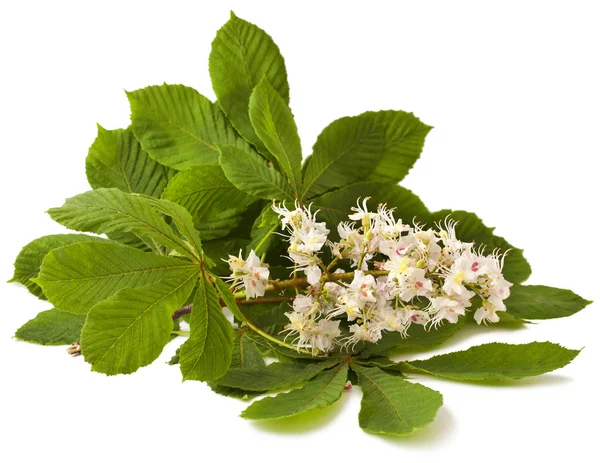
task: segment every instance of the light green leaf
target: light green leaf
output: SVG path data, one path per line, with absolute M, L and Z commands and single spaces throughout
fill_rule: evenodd
M 324 361 L 313 363 L 283 363 L 279 362 L 273 363 L 264 368 L 259 369 L 253 368 L 231 368 L 221 377 L 216 382 L 217 384 L 252 391 L 273 391 L 289 389 L 299 386 L 307 382 L 325 369 L 330 368 L 339 363 L 339 360 L 324 360 Z
M 118 188 L 128 193 L 141 193 L 149 196 L 160 197 L 169 180 L 175 172 L 171 169 L 160 164 L 151 158 L 141 147 L 130 128 L 113 130 L 107 130 L 98 125 L 98 134 L 89 151 L 86 161 L 86 172 L 88 181 L 93 188 Z
M 464 211 L 454 211 L 445 209 L 433 213 L 430 225 L 434 222 L 443 223 L 447 216 L 458 221 L 456 228 L 456 234 L 459 239 L 466 242 L 475 242 L 477 246 L 484 245 L 486 252 L 491 253 L 494 249 L 498 249 L 503 252 L 509 251 L 505 258 L 503 272 L 506 279 L 513 283 L 520 283 L 526 280 L 531 274 L 531 267 L 524 257 L 521 249 L 516 248 L 510 244 L 503 238 L 493 234 L 494 228 L 488 228 L 476 214 Z
M 47 213 L 57 222 L 71 229 L 102 234 L 130 232 L 134 233 L 138 236 L 146 239 L 153 248 L 157 248 L 157 242 L 183 255 L 193 259 L 199 259 L 197 255 L 174 231 L 156 211 L 151 205 L 161 204 L 157 199 L 144 196 L 124 193 L 117 188 L 99 189 L 86 192 L 68 199 L 62 207 L 50 209 Z
M 457 380 L 472 381 L 499 381 L 524 378 L 524 377 L 540 375 L 568 365 L 581 351 L 568 349 L 550 342 L 531 342 L 533 343 L 516 345 L 499 343 L 492 343 L 475 346 L 463 351 L 434 356 L 426 360 L 417 360 L 405 363 L 411 367 L 410 371 L 416 371 Z
M 220 166 L 208 166 L 195 167 L 179 173 L 172 179 L 163 194 L 163 198 L 181 205 L 192 215 L 195 224 L 203 240 L 210 240 L 224 237 L 236 228 L 243 218 L 243 214 L 249 205 L 259 199 L 237 189 L 227 178 Z
M 256 133 L 287 177 L 297 198 L 301 190 L 302 177 L 301 172 L 302 154 L 300 140 L 294 118 L 286 102 L 267 80 L 263 78 L 259 84 L 255 87 L 250 98 L 249 115 Z
M 181 346 L 180 357 L 180 366 L 184 381 L 191 380 L 209 381 L 220 377 L 229 368 L 232 356 L 233 340 L 233 332 L 231 324 L 223 313 L 215 288 L 207 281 L 206 276 L 201 275 L 197 292 L 194 298 L 193 309 L 190 318 L 190 338 Z
M 282 241 L 281 236 L 275 233 L 281 226 L 280 219 L 277 213 L 274 212 L 272 208 L 272 203 L 265 205 L 261 213 L 256 219 L 251 230 L 251 240 L 246 249 L 248 254 L 253 248 L 259 256 L 265 254 Z
M 124 288 L 141 287 L 170 277 L 193 274 L 200 267 L 187 261 L 153 254 L 111 242 L 82 242 L 52 250 L 45 258 L 39 275 L 34 281 L 39 284 L 50 301 L 60 310 L 81 314 L 86 313 L 98 303 L 114 295 Z
M 41 299 L 46 299 L 46 297 L 38 284 L 30 280 L 38 276 L 43 259 L 52 250 L 60 247 L 79 242 L 89 242 L 93 241 L 102 242 L 107 241 L 101 238 L 80 234 L 63 234 L 61 235 L 47 235 L 34 240 L 22 248 L 14 263 L 14 273 L 12 279 L 8 282 L 17 282 L 23 285 L 34 295 Z
M 141 367 L 148 365 L 156 359 L 170 339 L 173 326 L 172 313 L 184 304 L 194 288 L 198 271 L 175 277 L 168 277 L 143 287 L 123 289 L 111 298 L 99 303 L 89 313 L 82 332 L 81 341 L 82 353 L 86 361 L 92 365 L 92 370 L 110 375 L 132 373 Z
M 581 310 L 591 303 L 591 301 L 586 300 L 569 290 L 539 285 L 516 285 L 511 288 L 511 295 L 505 302 L 509 314 L 515 317 L 523 319 L 548 319 L 566 317 L 574 314 Z
M 422 385 L 409 382 L 399 376 L 390 375 L 377 368 L 371 368 L 353 364 L 352 369 L 357 373 L 363 394 L 359 416 L 359 426 L 369 433 L 399 435 L 407 434 L 432 422 L 443 402 L 442 395 L 438 392 Z
M 218 164 L 218 154 L 217 144 L 234 145 L 244 151 L 250 150 L 249 146 L 233 129 L 217 105 L 216 105 L 192 88 L 181 85 L 164 85 L 153 86 L 127 93 L 131 108 L 132 130 L 142 146 L 155 160 L 164 165 L 180 170 L 199 165 Z
M 26 323 L 17 330 L 15 337 L 21 340 L 37 344 L 53 346 L 71 344 L 80 339 L 81 330 L 86 319 L 85 315 L 81 315 L 60 311 L 55 308 L 41 312 L 34 318 Z
M 330 231 L 329 239 L 338 239 L 337 226 L 340 222 L 348 220 L 348 215 L 352 213 L 350 207 L 356 207 L 357 199 L 361 198 L 370 197 L 368 204 L 373 210 L 377 208 L 378 204 L 385 203 L 391 208 L 396 208 L 394 215 L 405 223 L 412 223 L 414 218 L 422 223 L 430 220 L 431 214 L 419 198 L 409 190 L 395 184 L 385 183 L 360 182 L 330 192 L 314 199 L 314 206 L 322 210 L 317 217 L 326 222 Z
M 304 185 L 303 198 L 311 199 L 330 190 L 346 186 L 359 181 L 384 182 L 396 183 L 404 177 L 418 158 L 422 149 L 425 137 L 431 128 L 423 123 L 412 114 L 401 111 L 382 111 L 378 112 L 367 112 L 354 117 L 345 117 L 332 122 L 319 136 L 314 146 L 312 155 L 307 158 L 304 167 Z
M 238 189 L 257 197 L 267 199 L 286 200 L 294 201 L 294 193 L 287 181 L 276 169 L 268 165 L 267 161 L 255 152 L 245 153 L 233 146 L 219 146 L 221 153 L 219 160 L 225 174 L 231 183 L 235 185 Z
M 285 103 L 289 103 L 289 89 L 284 61 L 277 46 L 269 35 L 256 26 L 235 16 L 232 11 L 230 20 L 219 30 L 213 42 L 209 60 L 209 70 L 214 91 L 218 99 L 219 104 L 237 130 L 249 141 L 257 146 L 261 151 L 265 152 L 264 148 L 254 131 L 249 116 L 248 110 L 251 92 L 264 76 L 280 95 Z
M 268 397 L 255 402 L 243 411 L 241 415 L 243 418 L 256 420 L 265 419 L 277 419 L 292 416 L 312 410 L 322 408 L 335 402 L 341 397 L 348 375 L 348 364 L 344 362 L 334 368 L 322 372 L 303 387 L 287 393 L 281 393 L 274 397 Z

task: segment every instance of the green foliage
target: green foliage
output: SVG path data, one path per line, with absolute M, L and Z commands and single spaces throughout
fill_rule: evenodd
M 243 214 L 251 203 L 258 201 L 256 197 L 247 194 L 237 188 L 228 180 L 220 166 L 216 165 L 209 165 L 200 167 L 194 167 L 179 173 L 171 180 L 163 194 L 163 198 L 179 204 L 191 214 L 202 239 L 209 240 L 224 237 L 237 228 L 243 218 Z
M 270 36 L 258 27 L 238 17 L 232 12 L 230 20 L 219 30 L 213 42 L 209 60 L 209 70 L 213 88 L 220 106 L 233 125 L 243 137 L 258 147 L 260 151 L 266 154 L 266 150 L 255 133 L 249 115 L 250 98 L 255 86 L 264 78 L 268 80 L 287 105 L 289 101 L 289 88 L 284 61 L 279 49 Z
M 387 354 L 430 349 L 450 339 L 462 328 L 468 317 L 430 329 L 413 323 L 406 334 L 385 331 L 377 343 L 361 342 L 352 348 L 337 347 L 326 356 L 313 345 L 298 347 L 289 339 L 290 318 L 285 315 L 298 291 L 306 286 L 303 269 L 292 269 L 284 254 L 290 243 L 282 237 L 279 217 L 272 209 L 273 201 L 320 209 L 319 219 L 325 222 L 332 242 L 338 239 L 337 225 L 345 220 L 359 198 L 370 197 L 370 209 L 385 203 L 403 223 L 433 224 L 455 219 L 458 239 L 506 253 L 503 274 L 514 284 L 500 320 L 516 322 L 570 316 L 590 303 L 567 289 L 521 285 L 532 272 L 522 252 L 497 235 L 473 213 L 446 209 L 431 213 L 416 194 L 399 185 L 419 157 L 430 127 L 409 112 L 389 110 L 338 119 L 324 129 L 303 164 L 300 139 L 292 111 L 284 59 L 273 39 L 260 28 L 233 15 L 217 33 L 210 52 L 209 71 L 217 101 L 213 102 L 191 88 L 181 85 L 151 86 L 126 93 L 131 107 L 131 126 L 110 131 L 100 127 L 86 159 L 86 175 L 93 190 L 75 196 L 48 212 L 52 219 L 70 229 L 100 235 L 72 234 L 43 236 L 26 245 L 15 259 L 13 281 L 23 284 L 32 294 L 55 305 L 16 330 L 15 338 L 44 345 L 60 345 L 80 341 L 84 359 L 94 370 L 108 375 L 128 374 L 155 361 L 169 341 L 179 335 L 190 335 L 168 363 L 179 365 L 184 380 L 204 381 L 219 394 L 246 400 L 270 392 L 287 391 L 252 403 L 241 415 L 249 419 L 278 419 L 325 407 L 339 399 L 348 378 L 363 391 L 359 423 L 367 432 L 400 435 L 429 424 L 442 404 L 440 393 L 406 380 L 406 373 L 425 373 L 463 381 L 498 381 L 542 374 L 567 365 L 580 352 L 547 342 L 516 345 L 492 343 L 423 360 L 393 362 Z M 228 255 L 247 257 L 252 249 L 270 270 L 264 300 L 247 300 L 247 292 L 232 293 Z M 322 262 L 322 282 L 331 281 L 335 265 L 347 270 L 350 263 L 339 255 L 341 262 Z M 374 255 L 373 275 L 382 275 L 380 254 Z M 181 332 L 180 319 L 189 324 L 190 333 Z M 224 312 L 225 306 L 235 316 L 233 325 Z M 340 319 L 342 332 L 349 335 L 348 323 Z M 347 285 L 351 272 L 337 282 Z M 279 360 L 268 365 L 264 357 Z M 470 315 L 478 308 L 474 299 Z M 315 285 L 310 291 L 324 291 Z
M 60 311 L 54 308 L 39 313 L 36 317 L 26 323 L 16 331 L 15 337 L 21 340 L 33 343 L 52 346 L 57 345 L 66 345 L 71 344 L 80 339 L 81 330 L 86 319 L 85 315 L 81 315 Z
M 274 397 L 268 397 L 255 402 L 242 412 L 241 417 L 248 419 L 258 420 L 267 419 L 275 419 L 287 417 L 303 413 L 315 409 L 322 408 L 335 402 L 339 399 L 343 391 L 347 379 L 348 367 L 347 363 L 342 363 L 333 368 L 322 372 L 301 388 L 287 393 L 281 393 Z
M 199 165 L 218 164 L 218 153 L 217 144 L 234 145 L 243 150 L 250 150 L 249 146 L 234 130 L 218 107 L 192 88 L 181 85 L 170 85 L 164 84 L 127 93 L 131 108 L 132 130 L 144 149 L 159 163 L 179 170 Z
M 463 351 L 435 356 L 426 360 L 418 360 L 406 363 L 417 371 L 457 380 L 474 381 L 502 381 L 540 375 L 568 365 L 581 351 L 568 349 L 549 342 L 533 342 L 528 344 L 515 345 L 499 343 L 493 343 L 475 346 Z
M 359 382 L 363 395 L 359 417 L 359 426 L 369 433 L 399 435 L 407 434 L 430 423 L 443 403 L 442 395 L 438 392 L 419 384 L 412 383 L 398 376 L 394 376 L 384 372 L 380 368 L 360 366 L 354 363 L 351 368 L 358 374 Z
M 218 299 L 217 292 L 208 280 L 204 274 L 199 279 L 198 287 L 193 303 L 194 309 L 190 318 L 190 338 L 181 346 L 180 357 L 180 367 L 184 380 L 191 380 L 210 381 L 222 376 L 230 366 L 232 356 L 233 340 L 232 326 L 223 313 Z
M 62 247 L 50 252 L 45 258 L 39 275 L 34 281 L 41 287 L 48 299 L 57 309 L 81 314 L 86 313 L 98 303 L 113 296 L 125 288 L 142 287 L 172 277 L 186 276 L 197 272 L 197 266 L 182 260 L 141 251 L 118 244 L 107 242 L 81 242 Z
M 42 262 L 46 255 L 51 251 L 60 247 L 80 242 L 99 241 L 105 241 L 101 238 L 80 234 L 64 234 L 62 235 L 48 235 L 34 240 L 28 244 L 21 250 L 14 263 L 14 274 L 12 278 L 9 282 L 17 282 L 23 285 L 34 295 L 41 299 L 47 299 L 39 285 L 31 280 L 38 276 Z
M 511 294 L 506 302 L 507 312 L 512 316 L 523 319 L 548 319 L 566 317 L 578 312 L 591 303 L 591 301 L 586 300 L 569 290 L 539 285 L 516 285 L 511 288 Z
M 97 304 L 88 315 L 81 336 L 81 347 L 85 360 L 92 365 L 92 370 L 111 375 L 132 373 L 141 367 L 148 365 L 158 357 L 169 340 L 173 328 L 172 313 L 185 302 L 194 288 L 197 272 L 166 278 L 143 287 L 123 289 L 112 297 Z
M 94 188 L 117 188 L 128 193 L 141 193 L 149 196 L 160 197 L 170 178 L 174 175 L 175 171 L 156 162 L 143 149 L 130 128 L 113 130 L 109 131 L 98 125 L 98 134 L 89 151 L 86 161 L 86 172 L 89 184 Z

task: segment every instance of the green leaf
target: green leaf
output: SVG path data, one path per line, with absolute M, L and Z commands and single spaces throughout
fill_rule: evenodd
M 80 339 L 81 330 L 86 319 L 85 315 L 81 315 L 63 312 L 54 308 L 39 313 L 36 317 L 26 323 L 17 330 L 15 337 L 21 340 L 38 344 L 51 346 L 71 344 Z
M 586 300 L 569 290 L 539 285 L 516 285 L 511 288 L 511 295 L 505 302 L 509 314 L 515 317 L 523 319 L 548 319 L 566 317 L 578 312 L 591 303 L 591 301 Z
M 202 239 L 209 240 L 220 238 L 225 236 L 238 227 L 248 206 L 259 199 L 238 189 L 228 180 L 220 166 L 195 167 L 179 173 L 172 179 L 163 194 L 163 198 L 181 205 L 191 214 Z
M 94 190 L 69 198 L 62 207 L 50 209 L 47 213 L 57 222 L 71 229 L 102 234 L 130 232 L 147 239 L 156 249 L 158 243 L 176 251 L 180 254 L 193 259 L 198 259 L 196 253 L 181 239 L 152 206 L 160 203 L 156 199 L 148 197 L 125 193 L 117 188 Z
M 435 328 L 426 329 L 423 325 L 412 324 L 408 330 L 406 337 L 397 332 L 385 332 L 380 340 L 375 344 L 367 344 L 366 348 L 360 352 L 360 357 L 368 357 L 385 353 L 393 350 L 414 349 L 427 349 L 442 344 L 457 333 L 465 325 L 466 317 L 460 317 L 457 323 L 454 324 L 447 322 Z
M 434 222 L 443 222 L 448 217 L 458 221 L 456 228 L 456 234 L 459 239 L 466 242 L 474 241 L 477 246 L 484 245 L 487 252 L 491 253 L 494 249 L 498 249 L 503 252 L 509 251 L 505 258 L 503 272 L 506 279 L 513 283 L 520 283 L 526 280 L 531 274 L 531 267 L 524 257 L 521 249 L 516 248 L 507 242 L 504 238 L 493 235 L 494 228 L 488 228 L 476 214 L 464 211 L 454 211 L 445 209 L 433 213 L 430 225 Z
M 193 308 L 190 318 L 190 338 L 181 346 L 180 357 L 180 366 L 184 381 L 191 380 L 210 381 L 222 376 L 229 367 L 231 362 L 233 343 L 233 332 L 231 324 L 223 313 L 215 288 L 207 281 L 206 276 L 202 275 L 199 280 L 199 284 L 193 304 Z
M 443 402 L 442 395 L 438 392 L 422 385 L 409 382 L 398 376 L 389 375 L 378 368 L 370 368 L 352 364 L 352 369 L 358 374 L 359 382 L 363 395 L 359 417 L 359 426 L 369 433 L 399 435 L 407 434 L 432 422 Z
M 87 242 L 96 241 L 101 242 L 105 241 L 104 239 L 87 235 L 79 234 L 64 234 L 60 235 L 47 235 L 34 240 L 22 248 L 14 263 L 14 273 L 12 279 L 8 282 L 17 282 L 23 285 L 34 295 L 41 299 L 47 299 L 40 287 L 41 286 L 30 280 L 38 276 L 43 259 L 52 250 L 60 247 L 79 242 Z
M 378 204 L 385 203 L 391 208 L 396 208 L 394 215 L 405 223 L 412 223 L 413 219 L 422 222 L 430 221 L 431 214 L 427 208 L 417 196 L 409 190 L 395 184 L 385 183 L 361 182 L 332 191 L 314 199 L 315 206 L 321 209 L 318 218 L 326 222 L 330 231 L 329 239 L 338 239 L 337 226 L 340 222 L 348 220 L 348 216 L 351 212 L 350 207 L 356 207 L 357 198 L 371 197 L 368 203 L 375 210 Z
M 250 150 L 249 146 L 233 129 L 218 106 L 193 89 L 182 85 L 153 86 L 127 93 L 131 108 L 132 130 L 142 146 L 155 160 L 164 165 L 180 170 L 199 165 L 218 164 L 218 154 L 217 144 L 234 145 L 244 151 Z
M 531 342 L 533 343 L 516 345 L 499 343 L 492 343 L 475 346 L 463 351 L 434 356 L 426 360 L 417 360 L 405 363 L 413 370 L 451 379 L 469 381 L 499 381 L 524 378 L 524 377 L 540 375 L 563 367 L 571 362 L 577 356 L 580 351 L 567 349 L 551 342 Z
M 256 345 L 252 340 L 247 331 L 238 329 L 235 333 L 233 346 L 232 359 L 230 368 L 239 368 L 260 369 L 266 366 L 262 355 Z M 243 399 L 249 399 L 261 394 L 260 392 L 252 391 L 248 391 L 238 388 L 233 388 L 219 385 L 210 381 L 208 384 L 214 392 L 225 396 Z
M 224 281 L 217 277 L 215 277 L 214 280 L 216 289 L 220 297 L 225 304 L 237 320 L 244 321 L 245 317 L 239 308 L 233 295 L 228 286 Z
M 271 202 L 263 207 L 263 209 L 252 226 L 251 233 L 251 240 L 246 249 L 247 253 L 248 253 L 253 249 L 257 251 L 259 255 L 265 254 L 278 244 L 277 243 L 282 241 L 281 236 L 275 233 L 280 227 L 281 223 L 278 214 L 273 211 Z
M 241 415 L 243 418 L 256 420 L 265 419 L 277 419 L 292 416 L 312 410 L 322 408 L 335 402 L 341 397 L 348 375 L 348 364 L 344 362 L 334 368 L 322 372 L 303 387 L 287 393 L 281 393 L 274 397 L 268 397 L 255 402 L 243 411 Z
M 193 290 L 196 282 L 198 271 L 185 275 L 181 274 L 177 277 L 165 278 L 143 287 L 123 289 L 111 298 L 99 303 L 89 313 L 82 332 L 81 343 L 82 353 L 86 361 L 92 365 L 92 370 L 110 375 L 132 373 L 141 367 L 148 365 L 156 359 L 170 339 L 173 326 L 172 313 L 183 305 Z
M 325 369 L 335 366 L 340 361 L 332 360 L 325 360 L 314 363 L 283 363 L 279 362 L 273 363 L 264 368 L 231 368 L 221 377 L 216 382 L 220 385 L 252 391 L 274 391 L 294 388 L 307 382 Z
M 255 152 L 245 153 L 233 146 L 219 146 L 221 153 L 219 160 L 225 174 L 231 183 L 235 185 L 238 189 L 257 197 L 267 199 L 286 200 L 294 200 L 294 193 L 287 181 L 276 169 L 268 165 L 267 161 Z
M 186 261 L 145 252 L 114 243 L 106 242 L 82 242 L 55 249 L 46 256 L 42 265 L 40 274 L 34 281 L 39 284 L 50 301 L 60 310 L 81 314 L 86 313 L 98 303 L 114 295 L 124 288 L 142 287 L 169 277 L 194 274 L 199 266 Z
M 331 123 L 319 136 L 314 146 L 312 155 L 307 158 L 304 168 L 304 189 L 302 197 L 310 199 L 320 195 L 330 190 L 346 186 L 361 181 L 397 183 L 406 175 L 419 156 L 422 149 L 425 137 L 431 128 L 423 123 L 412 114 L 401 111 L 382 111 L 378 112 L 366 112 L 358 116 L 341 118 Z
M 141 193 L 149 196 L 160 197 L 169 180 L 174 174 L 173 170 L 160 164 L 151 158 L 141 147 L 130 128 L 113 130 L 109 131 L 98 125 L 98 134 L 89 151 L 86 161 L 86 172 L 88 181 L 93 188 L 118 188 L 128 193 Z
M 277 46 L 268 34 L 256 26 L 235 16 L 232 11 L 230 20 L 219 30 L 213 42 L 209 60 L 209 70 L 214 91 L 218 99 L 219 104 L 237 130 L 249 141 L 257 146 L 260 150 L 264 151 L 262 144 L 253 130 L 248 111 L 251 93 L 255 86 L 265 77 L 272 85 L 287 105 L 289 101 L 289 89 L 284 61 Z
M 301 144 L 294 118 L 286 102 L 267 80 L 263 78 L 255 88 L 250 98 L 249 115 L 256 133 L 287 177 L 297 198 L 301 189 L 301 169 L 302 157 Z

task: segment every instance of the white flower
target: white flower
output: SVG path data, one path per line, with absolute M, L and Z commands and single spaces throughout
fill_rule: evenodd
M 474 313 L 474 317 L 475 321 L 479 324 L 489 322 L 495 323 L 499 321 L 499 317 L 496 311 L 505 311 L 506 309 L 503 304 L 503 309 L 496 306 L 490 302 L 486 300 L 484 300 L 481 307 Z
M 365 275 L 363 271 L 357 269 L 354 273 L 354 277 L 348 289 L 348 295 L 355 299 L 361 307 L 364 307 L 367 302 L 376 302 L 377 300 L 374 293 L 375 291 L 375 278 L 371 275 Z
M 447 297 L 437 297 L 431 299 L 431 305 L 430 310 L 433 314 L 432 323 L 434 327 L 440 325 L 444 320 L 448 320 L 451 323 L 457 323 L 459 315 L 465 315 L 465 307 L 461 302 Z
M 365 197 L 361 207 L 360 201 L 360 197 L 357 201 L 357 207 L 352 207 L 351 210 L 356 212 L 348 216 L 350 220 L 357 221 L 362 221 L 363 225 L 366 221 L 370 221 L 370 219 L 373 215 L 373 213 L 369 212 L 367 206 L 367 202 L 371 197 Z
M 246 299 L 264 296 L 265 292 L 265 285 L 268 281 L 269 277 L 269 270 L 267 266 L 263 264 L 252 249 L 246 261 L 241 258 L 241 250 L 239 258 L 231 255 L 228 261 L 232 273 L 228 279 L 234 283 L 236 287 L 243 285 L 246 292 Z
M 400 296 L 403 301 L 410 301 L 416 296 L 429 296 L 433 288 L 432 281 L 425 276 L 426 273 L 424 269 L 416 268 L 412 267 L 405 273 L 405 277 L 399 286 L 399 292 Z

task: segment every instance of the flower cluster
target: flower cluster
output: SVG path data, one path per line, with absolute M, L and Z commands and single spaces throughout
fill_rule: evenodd
M 326 240 L 329 233 L 324 223 L 317 222 L 316 214 L 298 204 L 292 211 L 282 205 L 273 205 L 273 209 L 278 213 L 289 244 L 288 255 L 293 264 L 293 272 L 304 271 L 309 286 L 296 293 L 287 316 L 290 321 L 285 330 L 296 348 L 310 349 L 315 355 L 328 352 L 337 345 L 349 349 L 361 342 L 378 343 L 384 331 L 397 331 L 406 337 L 412 323 L 435 329 L 444 322 L 455 323 L 471 308 L 476 309 L 473 315 L 477 323 L 498 322 L 498 312 L 507 310 L 503 301 L 509 296 L 511 284 L 502 275 L 504 255 L 496 251 L 487 255 L 473 244 L 458 240 L 455 231 L 456 222 L 448 219 L 434 228 L 425 228 L 418 224 L 404 224 L 384 205 L 379 205 L 376 211 L 368 211 L 367 199 L 353 208 L 348 221 L 339 224 L 337 230 L 340 240 L 335 242 Z M 230 255 L 231 279 L 244 283 L 247 297 L 264 294 L 264 284 L 269 272 L 252 253 L 247 262 Z M 320 255 L 325 244 L 331 248 L 332 261 L 326 266 Z
M 233 284 L 233 289 L 245 288 L 246 295 L 246 299 L 264 296 L 265 292 L 265 286 L 268 282 L 269 278 L 269 271 L 268 266 L 264 265 L 252 249 L 246 261 L 242 257 L 241 249 L 238 257 L 230 255 L 227 261 L 231 271 L 231 275 L 227 280 Z

